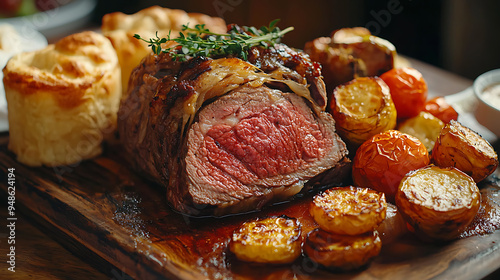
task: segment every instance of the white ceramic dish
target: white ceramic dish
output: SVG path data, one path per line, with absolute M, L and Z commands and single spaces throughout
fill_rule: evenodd
M 0 132 L 6 131 L 8 130 L 7 111 L 7 103 L 5 98 L 5 94 L 3 82 L 3 74 L 2 70 L 10 58 L 15 54 L 21 52 L 29 51 L 33 51 L 44 48 L 47 44 L 47 40 L 44 35 L 37 31 L 27 26 L 23 26 L 13 25 L 13 26 L 19 36 L 14 39 L 19 41 L 14 44 L 19 47 L 16 52 L 12 52 L 0 51 Z M 4 24 L 0 21 L 0 25 Z
M 24 26 L 28 28 L 37 30 L 48 38 L 61 37 L 73 33 L 73 31 L 83 27 L 89 20 L 92 12 L 97 4 L 97 0 L 74 0 L 67 4 L 44 12 L 41 12 L 31 15 L 20 17 L 0 19 L 0 23 L 8 23 L 17 26 Z
M 476 78 L 473 85 L 474 92 L 478 100 L 478 103 L 475 112 L 475 116 L 478 122 L 487 128 L 492 132 L 498 137 L 500 137 L 500 97 L 497 99 L 486 98 L 485 93 L 493 86 L 498 85 L 498 91 L 500 91 L 500 69 L 496 69 L 487 72 L 483 74 Z

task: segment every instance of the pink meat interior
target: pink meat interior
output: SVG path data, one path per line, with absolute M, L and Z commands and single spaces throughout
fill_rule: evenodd
M 303 99 L 293 94 L 287 94 L 264 87 L 254 88 L 244 87 L 229 94 L 208 105 L 199 113 L 199 121 L 193 124 L 188 135 L 188 153 L 186 159 L 186 167 L 193 187 L 190 191 L 195 199 L 197 192 L 204 193 L 205 201 L 196 201 L 200 203 L 230 202 L 253 196 L 263 195 L 266 189 L 274 187 L 292 186 L 312 178 L 340 160 L 338 153 L 332 153 L 335 144 L 333 122 L 320 122 L 314 115 Z

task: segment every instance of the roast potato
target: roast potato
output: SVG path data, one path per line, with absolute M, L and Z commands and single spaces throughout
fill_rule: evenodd
M 454 167 L 444 168 L 432 165 L 407 174 L 401 181 L 396 197 L 396 205 L 404 218 L 420 237 L 426 240 L 450 240 L 458 237 L 466 227 L 470 224 L 480 207 L 481 197 L 478 187 L 472 178 Z
M 445 124 L 438 118 L 434 116 L 428 112 L 421 111 L 418 115 L 412 118 L 406 120 L 400 124 L 399 123 L 398 130 L 400 131 L 416 137 L 423 143 L 429 152 L 431 152 L 438 137 L 441 131 Z
M 369 263 L 375 257 L 380 253 L 382 244 L 377 231 L 372 231 L 359 235 L 354 236 L 333 234 L 319 229 L 315 229 L 309 233 L 304 243 L 304 252 L 310 259 L 326 268 L 333 270 L 347 271 L 361 268 Z
M 230 251 L 239 259 L 244 261 L 260 263 L 280 264 L 292 262 L 301 255 L 301 226 L 297 219 L 283 216 L 277 217 L 260 218 L 243 223 L 239 228 L 234 231 L 229 246 Z
M 387 206 L 384 194 L 368 188 L 359 188 L 351 186 L 347 187 L 339 187 L 329 189 L 315 196 L 312 203 L 310 210 L 311 215 L 323 230 L 336 234 L 357 235 L 373 230 L 385 219 Z
M 361 77 L 378 76 L 394 67 L 394 61 L 396 54 L 395 47 L 389 42 L 381 38 L 371 35 L 368 29 L 360 27 L 340 29 L 332 32 L 331 37 L 321 37 L 306 43 L 304 51 L 310 55 L 311 59 L 319 62 L 322 66 L 322 72 L 325 83 L 330 90 L 357 77 Z
M 364 67 L 359 64 L 359 59 L 353 57 L 353 55 L 347 50 L 343 48 L 332 48 L 332 38 L 328 37 L 319 37 L 305 44 L 304 51 L 310 56 L 313 61 L 319 62 L 322 66 L 322 73 L 326 87 L 329 93 L 334 88 L 339 85 L 349 81 L 356 77 L 364 75 Z
M 364 37 L 372 35 L 370 31 L 366 28 L 362 27 L 354 27 L 350 28 L 344 28 L 338 29 L 334 31 L 329 35 L 331 35 L 332 43 L 335 44 L 347 43 L 348 42 L 354 37 L 354 38 L 359 37 Z
M 353 80 L 346 84 L 336 87 L 333 93 L 333 99 L 330 105 L 330 109 L 336 122 L 336 126 L 339 134 L 350 145 L 355 148 L 360 145 L 372 136 L 378 133 L 395 128 L 397 117 L 396 109 L 392 101 L 388 86 L 380 78 L 372 77 L 362 77 Z
M 490 143 L 473 131 L 452 119 L 442 130 L 433 148 L 431 155 L 431 159 L 434 164 L 443 167 L 455 167 L 469 175 L 473 178 L 475 182 L 480 182 L 495 171 L 499 163 L 498 156 Z
M 397 208 L 395 204 L 387 203 L 386 218 L 382 222 L 377 228 L 376 230 L 379 234 L 381 240 L 383 244 L 387 244 L 395 240 L 404 234 L 408 232 L 408 228 L 405 221 L 400 212 Z

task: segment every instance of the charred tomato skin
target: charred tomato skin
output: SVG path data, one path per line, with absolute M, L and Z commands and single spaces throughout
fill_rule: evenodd
M 359 147 L 353 161 L 352 175 L 355 186 L 371 188 L 386 194 L 387 201 L 393 202 L 401 180 L 408 172 L 428 165 L 430 161 L 429 154 L 424 144 L 415 137 L 395 130 L 389 130 L 373 136 Z
M 455 120 L 455 122 L 458 118 L 458 114 L 456 110 L 448 103 L 446 101 L 444 97 L 436 97 L 429 100 L 425 103 L 424 110 L 425 111 L 430 113 L 445 123 L 447 123 L 451 121 L 451 120 Z

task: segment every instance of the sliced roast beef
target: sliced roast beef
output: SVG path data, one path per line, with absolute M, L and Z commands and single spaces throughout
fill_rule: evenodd
M 150 55 L 132 73 L 129 85 L 129 94 L 120 107 L 118 124 L 120 137 L 133 165 L 151 179 L 166 187 L 168 202 L 178 211 L 192 215 L 222 215 L 258 209 L 271 202 L 287 199 L 301 191 L 304 187 L 319 183 L 323 184 L 340 183 L 347 172 L 349 165 L 346 146 L 335 132 L 335 124 L 332 116 L 324 111 L 325 99 L 324 84 L 319 76 L 310 75 L 313 65 L 306 55 L 293 64 L 286 52 L 275 52 L 275 66 L 262 69 L 256 66 L 271 59 L 273 51 L 253 51 L 253 54 L 264 53 L 269 57 L 253 60 L 254 64 L 235 58 L 221 58 L 217 59 L 197 58 L 182 62 L 173 61 L 168 54 Z M 311 82 L 317 84 L 313 87 L 316 93 L 311 93 Z

